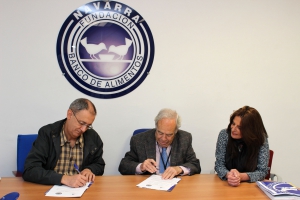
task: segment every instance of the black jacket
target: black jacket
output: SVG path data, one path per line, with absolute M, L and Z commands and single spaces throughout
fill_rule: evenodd
M 54 171 L 54 169 L 59 158 L 61 152 L 60 143 L 60 133 L 64 123 L 66 119 L 47 125 L 39 129 L 37 140 L 33 144 L 32 148 L 27 157 L 25 163 L 23 175 L 23 179 L 26 181 L 43 184 L 60 185 L 63 174 L 59 174 Z M 83 161 L 82 166 L 80 170 L 87 168 L 91 170 L 95 175 L 103 175 L 104 171 L 105 163 L 102 157 L 103 153 L 103 143 L 100 137 L 94 129 L 89 129 L 83 133 L 84 138 Z

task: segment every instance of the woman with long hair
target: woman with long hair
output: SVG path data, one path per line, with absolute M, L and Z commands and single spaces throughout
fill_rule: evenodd
M 233 113 L 230 117 L 230 122 L 227 129 L 220 130 L 216 147 L 215 157 L 216 155 L 215 170 L 222 180 L 227 180 L 229 185 L 234 186 L 239 186 L 241 181 L 253 182 L 264 179 L 267 174 L 268 170 L 269 153 L 268 136 L 261 117 L 258 111 L 254 108 L 248 106 L 244 106 Z

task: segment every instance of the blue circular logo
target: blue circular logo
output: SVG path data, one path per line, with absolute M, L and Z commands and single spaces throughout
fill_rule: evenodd
M 107 99 L 120 97 L 129 93 L 138 87 L 145 79 L 150 72 L 154 58 L 154 42 L 152 34 L 148 25 L 139 13 L 127 5 L 114 1 L 95 1 L 86 4 L 80 7 L 72 13 L 71 13 L 62 26 L 58 36 L 56 49 L 58 62 L 63 74 L 70 83 L 77 89 L 83 93 L 93 97 Z

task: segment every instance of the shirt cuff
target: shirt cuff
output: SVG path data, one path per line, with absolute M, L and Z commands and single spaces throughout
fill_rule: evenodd
M 142 174 L 145 173 L 141 171 L 140 167 L 142 163 L 141 163 L 137 165 L 136 170 L 136 174 Z
M 190 169 L 182 166 L 178 166 L 183 170 L 183 173 L 179 174 L 180 175 L 190 175 Z

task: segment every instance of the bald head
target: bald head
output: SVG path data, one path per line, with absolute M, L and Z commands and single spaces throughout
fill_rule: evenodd
M 83 98 L 79 98 L 75 100 L 70 104 L 69 109 L 73 111 L 75 114 L 80 111 L 83 110 L 87 110 L 91 112 L 91 114 L 96 115 L 97 113 L 96 107 L 94 105 L 90 100 Z

